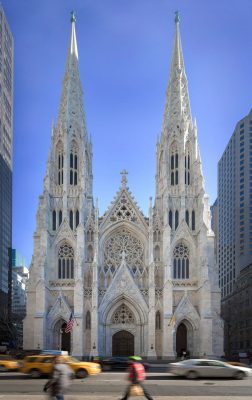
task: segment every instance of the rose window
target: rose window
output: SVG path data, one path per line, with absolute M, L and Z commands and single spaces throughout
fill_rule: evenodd
M 127 230 L 123 229 L 123 230 L 117 233 L 113 236 L 109 238 L 105 245 L 104 260 L 104 271 L 106 272 L 110 270 L 114 275 L 115 270 L 121 265 L 123 252 L 125 255 L 125 260 L 128 267 L 132 270 L 134 275 L 138 271 L 141 275 L 144 271 L 143 258 L 144 253 L 144 249 L 143 245 L 140 240 L 130 234 Z

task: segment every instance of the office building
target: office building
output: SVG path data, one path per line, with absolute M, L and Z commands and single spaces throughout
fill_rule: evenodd
M 11 260 L 12 234 L 12 156 L 13 134 L 13 77 L 14 47 L 13 38 L 2 6 L 0 6 L 0 308 L 2 312 L 0 318 L 0 345 L 8 342 L 8 329 L 6 325 L 6 319 L 9 318 L 11 310 L 11 287 L 12 283 Z
M 218 164 L 218 251 L 219 281 L 222 297 L 222 315 L 225 321 L 225 351 L 230 354 L 247 353 L 252 355 L 252 316 L 251 312 L 252 300 L 252 189 L 252 109 L 249 114 L 238 122 L 226 148 Z

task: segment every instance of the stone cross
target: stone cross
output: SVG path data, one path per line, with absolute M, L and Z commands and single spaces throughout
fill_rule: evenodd
M 122 187 L 126 187 L 127 182 L 127 178 L 126 176 L 128 173 L 124 168 L 120 173 L 122 177 L 121 180 Z

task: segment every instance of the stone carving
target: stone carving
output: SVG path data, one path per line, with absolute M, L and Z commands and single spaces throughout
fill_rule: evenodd
M 115 324 L 131 324 L 135 323 L 134 315 L 133 314 L 125 304 L 123 304 L 119 306 L 119 307 L 114 313 L 112 317 L 112 323 Z
M 128 199 L 125 192 L 122 192 L 122 194 L 116 205 L 114 210 L 110 217 L 111 222 L 112 221 L 116 221 L 125 220 L 130 221 L 135 223 L 139 222 L 138 217 L 132 204 Z

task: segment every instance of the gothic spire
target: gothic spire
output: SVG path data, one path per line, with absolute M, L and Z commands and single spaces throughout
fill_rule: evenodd
M 166 98 L 164 114 L 163 121 L 163 134 L 166 130 L 171 131 L 181 122 L 191 122 L 191 114 L 187 80 L 185 70 L 182 49 L 179 25 L 179 17 L 178 12 L 176 12 L 175 23 L 176 27 L 172 58 L 170 69 L 170 73 L 168 85 L 166 93 Z
M 75 28 L 76 17 L 73 11 L 71 14 L 71 30 L 69 44 L 62 90 L 58 119 L 58 125 L 59 125 L 65 128 L 69 131 L 74 131 L 79 132 L 81 136 L 86 136 L 86 131 L 85 118 L 83 106 L 83 93 L 79 74 L 78 57 L 78 52 Z

